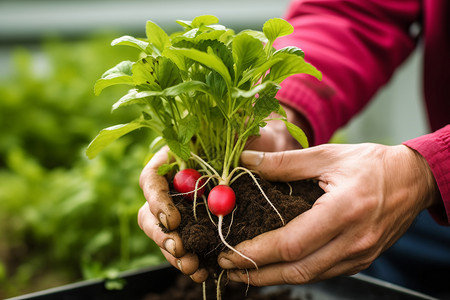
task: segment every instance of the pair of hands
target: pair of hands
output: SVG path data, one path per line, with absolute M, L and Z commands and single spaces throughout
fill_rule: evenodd
M 366 268 L 385 250 L 398 240 L 421 211 L 432 206 L 436 187 L 434 178 L 425 160 L 413 150 L 405 146 L 387 146 L 375 144 L 336 145 L 328 144 L 306 149 L 274 152 L 244 151 L 240 160 L 245 167 L 259 172 L 264 178 L 274 181 L 291 181 L 312 178 L 317 179 L 325 194 L 318 199 L 311 209 L 295 218 L 284 227 L 260 235 L 251 240 L 240 243 L 235 248 L 255 261 L 260 269 L 255 270 L 250 262 L 232 252 L 222 253 L 218 257 L 221 268 L 229 269 L 228 276 L 233 281 L 249 282 L 253 285 L 300 284 L 325 279 L 344 274 L 354 274 Z M 167 180 L 156 174 L 157 168 L 167 160 L 167 149 L 163 149 L 154 156 L 141 174 L 140 183 L 147 201 L 139 211 L 138 222 L 143 231 L 161 247 L 162 252 L 170 263 L 197 282 L 207 280 L 207 270 L 198 269 L 198 259 L 194 254 L 185 252 L 180 238 L 176 232 L 163 233 L 158 223 L 170 230 L 177 229 L 181 217 L 170 199 Z M 276 123 L 267 127 L 260 140 L 256 140 L 249 146 L 254 149 L 268 148 L 272 151 L 295 147 L 294 143 Z M 269 140 L 276 140 L 277 144 L 267 144 Z M 251 269 L 248 274 L 241 269 Z

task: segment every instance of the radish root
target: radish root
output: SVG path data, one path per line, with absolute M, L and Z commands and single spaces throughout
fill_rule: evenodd
M 222 230 L 223 216 L 218 216 L 218 230 L 219 236 L 223 244 L 231 250 L 239 255 L 245 259 L 251 262 L 255 267 L 258 271 L 258 266 L 255 261 L 250 258 L 237 250 L 229 244 L 226 241 L 223 236 Z

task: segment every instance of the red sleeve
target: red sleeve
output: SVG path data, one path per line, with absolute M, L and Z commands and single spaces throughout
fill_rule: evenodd
M 327 142 L 336 130 L 347 123 L 373 96 L 379 87 L 386 83 L 394 71 L 415 48 L 415 40 L 409 34 L 410 25 L 418 18 L 420 10 L 419 0 L 375 0 L 353 1 L 323 0 L 293 0 L 285 18 L 295 27 L 294 34 L 277 39 L 275 47 L 296 46 L 305 50 L 305 58 L 323 73 L 323 81 L 319 82 L 307 75 L 292 76 L 284 81 L 278 95 L 279 100 L 303 113 L 310 123 L 313 133 L 313 145 Z
M 446 225 L 450 225 L 450 125 L 447 126 L 435 132 L 404 142 L 405 145 L 416 150 L 425 158 L 429 165 L 436 181 L 445 210 L 440 207 L 436 207 L 429 210 L 433 217 L 439 224 Z

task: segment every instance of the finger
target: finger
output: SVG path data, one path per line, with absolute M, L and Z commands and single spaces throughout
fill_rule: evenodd
M 178 258 L 172 256 L 170 253 L 163 249 L 160 250 L 170 264 L 179 270 L 183 273 L 187 275 L 191 275 L 193 274 L 198 270 L 199 266 L 199 262 L 198 258 L 195 254 L 191 253 L 187 253 L 183 256 Z
M 340 145 L 326 145 L 326 147 L 322 146 L 313 147 L 305 149 L 275 152 L 244 151 L 241 156 L 241 163 L 246 167 L 260 173 L 262 177 L 270 181 L 292 181 L 310 178 L 317 178 L 330 166 L 334 159 L 336 150 L 333 150 Z
M 146 202 L 139 211 L 138 216 L 138 223 L 140 227 L 148 237 L 150 237 L 160 248 L 164 249 L 168 252 L 175 257 L 179 257 L 184 256 L 186 252 L 184 248 L 180 237 L 177 232 L 173 231 L 167 233 L 163 232 L 163 231 L 159 225 L 159 220 L 150 212 L 148 203 Z
M 327 244 L 341 232 L 345 227 L 339 219 L 339 215 L 342 210 L 337 202 L 330 199 L 330 194 L 325 194 L 317 200 L 315 206 L 309 210 L 298 216 L 285 226 L 275 230 L 264 233 L 251 240 L 244 241 L 234 248 L 240 252 L 254 260 L 259 267 L 273 263 L 297 261 L 307 256 Z M 240 268 L 253 268 L 253 263 L 234 252 L 228 251 L 220 254 L 218 260 L 221 267 L 225 269 Z M 330 202 L 324 205 L 323 202 Z M 271 244 L 271 248 L 266 246 Z
M 193 281 L 197 283 L 201 283 L 205 281 L 208 277 L 208 275 L 209 275 L 207 270 L 202 268 L 203 269 L 198 269 L 194 274 L 190 275 L 190 277 Z
M 180 214 L 173 203 L 171 198 L 169 195 L 169 186 L 165 177 L 157 174 L 159 166 L 167 162 L 168 157 L 167 148 L 163 148 L 155 154 L 143 170 L 140 177 L 140 185 L 146 199 L 149 204 L 150 209 L 153 215 L 156 216 L 163 226 L 169 230 L 173 230 L 179 226 L 181 219 Z
M 375 256 L 371 256 L 371 260 L 361 257 L 348 259 L 348 245 L 345 237 L 333 240 L 323 247 L 317 250 L 304 258 L 294 262 L 285 262 L 268 265 L 258 269 L 253 269 L 245 273 L 240 270 L 236 270 L 229 273 L 230 280 L 244 282 L 248 282 L 252 285 L 261 286 L 283 284 L 303 284 L 318 281 L 345 274 L 353 274 L 363 269 L 368 267 Z

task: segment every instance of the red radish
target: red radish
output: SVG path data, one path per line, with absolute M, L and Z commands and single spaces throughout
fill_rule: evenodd
M 184 169 L 178 172 L 177 172 L 173 180 L 173 184 L 176 191 L 183 194 L 184 197 L 188 199 L 193 200 L 195 195 L 196 185 L 197 183 L 197 197 L 201 197 L 203 194 L 205 189 L 204 184 L 205 182 L 202 178 L 199 182 L 199 179 L 202 175 L 194 169 Z
M 208 208 L 214 215 L 219 216 L 224 216 L 229 214 L 234 208 L 236 200 L 235 194 L 232 188 L 228 186 L 224 185 L 218 185 L 213 188 L 210 192 L 208 196 Z
M 213 188 L 210 192 L 208 196 L 208 207 L 211 212 L 218 217 L 218 233 L 220 238 L 224 245 L 242 257 L 248 260 L 253 263 L 257 270 L 258 268 L 257 264 L 250 258 L 246 256 L 227 243 L 223 235 L 222 230 L 223 217 L 232 212 L 235 206 L 236 198 L 234 190 L 230 187 L 226 185 L 218 185 Z

